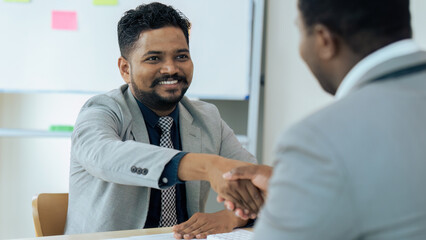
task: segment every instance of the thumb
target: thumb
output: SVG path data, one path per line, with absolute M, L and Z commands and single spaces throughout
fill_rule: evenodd
M 216 198 L 216 201 L 219 203 L 223 202 L 224 200 L 225 202 L 225 198 L 222 197 L 218 195 Z
M 251 179 L 255 176 L 256 168 L 257 165 L 251 165 L 247 166 L 243 166 L 235 168 L 230 171 L 223 174 L 223 178 L 227 180 L 249 179 Z

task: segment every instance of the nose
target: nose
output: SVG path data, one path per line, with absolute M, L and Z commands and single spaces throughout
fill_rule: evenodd
M 178 72 L 178 68 L 173 60 L 166 60 L 161 67 L 160 72 L 160 74 L 166 74 L 173 75 Z

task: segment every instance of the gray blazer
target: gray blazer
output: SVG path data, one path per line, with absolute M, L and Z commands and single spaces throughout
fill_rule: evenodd
M 303 120 L 283 134 L 276 148 L 274 172 L 270 182 L 268 198 L 255 228 L 255 239 L 304 240 L 351 240 L 355 239 L 372 240 L 426 240 L 426 74 L 425 70 L 374 81 L 373 80 L 385 74 L 408 67 L 426 63 L 426 52 L 417 53 L 393 59 L 378 66 L 363 76 L 361 83 L 346 96 Z
M 76 122 L 72 138 L 68 213 L 65 234 L 71 234 L 142 228 L 145 223 L 149 206 L 150 188 L 159 188 L 159 178 L 165 166 L 179 150 L 163 148 L 149 144 L 149 139 L 145 123 L 139 108 L 127 85 L 123 85 L 121 88 L 92 98 L 83 106 Z M 243 148 L 228 125 L 222 120 L 216 107 L 211 104 L 200 101 L 191 101 L 184 97 L 179 104 L 179 118 L 182 149 L 187 152 L 216 154 L 229 158 L 247 161 L 255 163 L 255 158 Z M 195 212 L 203 212 L 210 187 L 209 182 L 199 181 L 188 181 L 186 187 L 188 216 L 192 216 Z M 131 171 L 132 165 L 140 169 L 139 174 Z

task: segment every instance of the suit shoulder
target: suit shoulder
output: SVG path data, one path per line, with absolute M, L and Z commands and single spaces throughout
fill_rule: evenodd
M 213 104 L 198 100 L 190 100 L 189 98 L 185 97 L 181 100 L 182 105 L 192 114 L 198 114 L 211 116 L 214 115 L 220 116 L 219 111 L 215 105 Z
M 103 94 L 96 95 L 92 97 L 84 104 L 83 109 L 91 107 L 100 106 L 98 107 L 104 106 L 107 108 L 115 109 L 121 111 L 124 106 L 122 105 L 126 102 L 124 97 L 124 93 L 121 87 L 120 89 L 115 89 Z
M 127 88 L 122 89 L 124 86 L 120 88 L 112 90 L 106 93 L 97 95 L 92 97 L 84 104 L 79 113 L 78 122 L 85 120 L 89 118 L 96 118 L 103 119 L 106 115 L 110 117 L 116 121 L 118 125 L 122 124 L 126 126 L 130 123 L 131 119 L 131 115 L 129 107 L 126 100 L 126 95 L 125 93 Z

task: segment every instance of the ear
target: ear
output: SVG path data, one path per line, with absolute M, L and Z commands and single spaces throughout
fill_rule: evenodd
M 124 81 L 128 84 L 130 84 L 131 77 L 130 76 L 130 65 L 128 61 L 123 57 L 121 56 L 118 60 L 118 65 L 120 72 L 121 75 Z
M 321 24 L 314 25 L 314 29 L 315 43 L 318 55 L 321 59 L 325 60 L 329 60 L 336 56 L 338 51 L 338 43 L 337 39 L 334 34 L 330 31 L 330 29 L 325 26 Z

